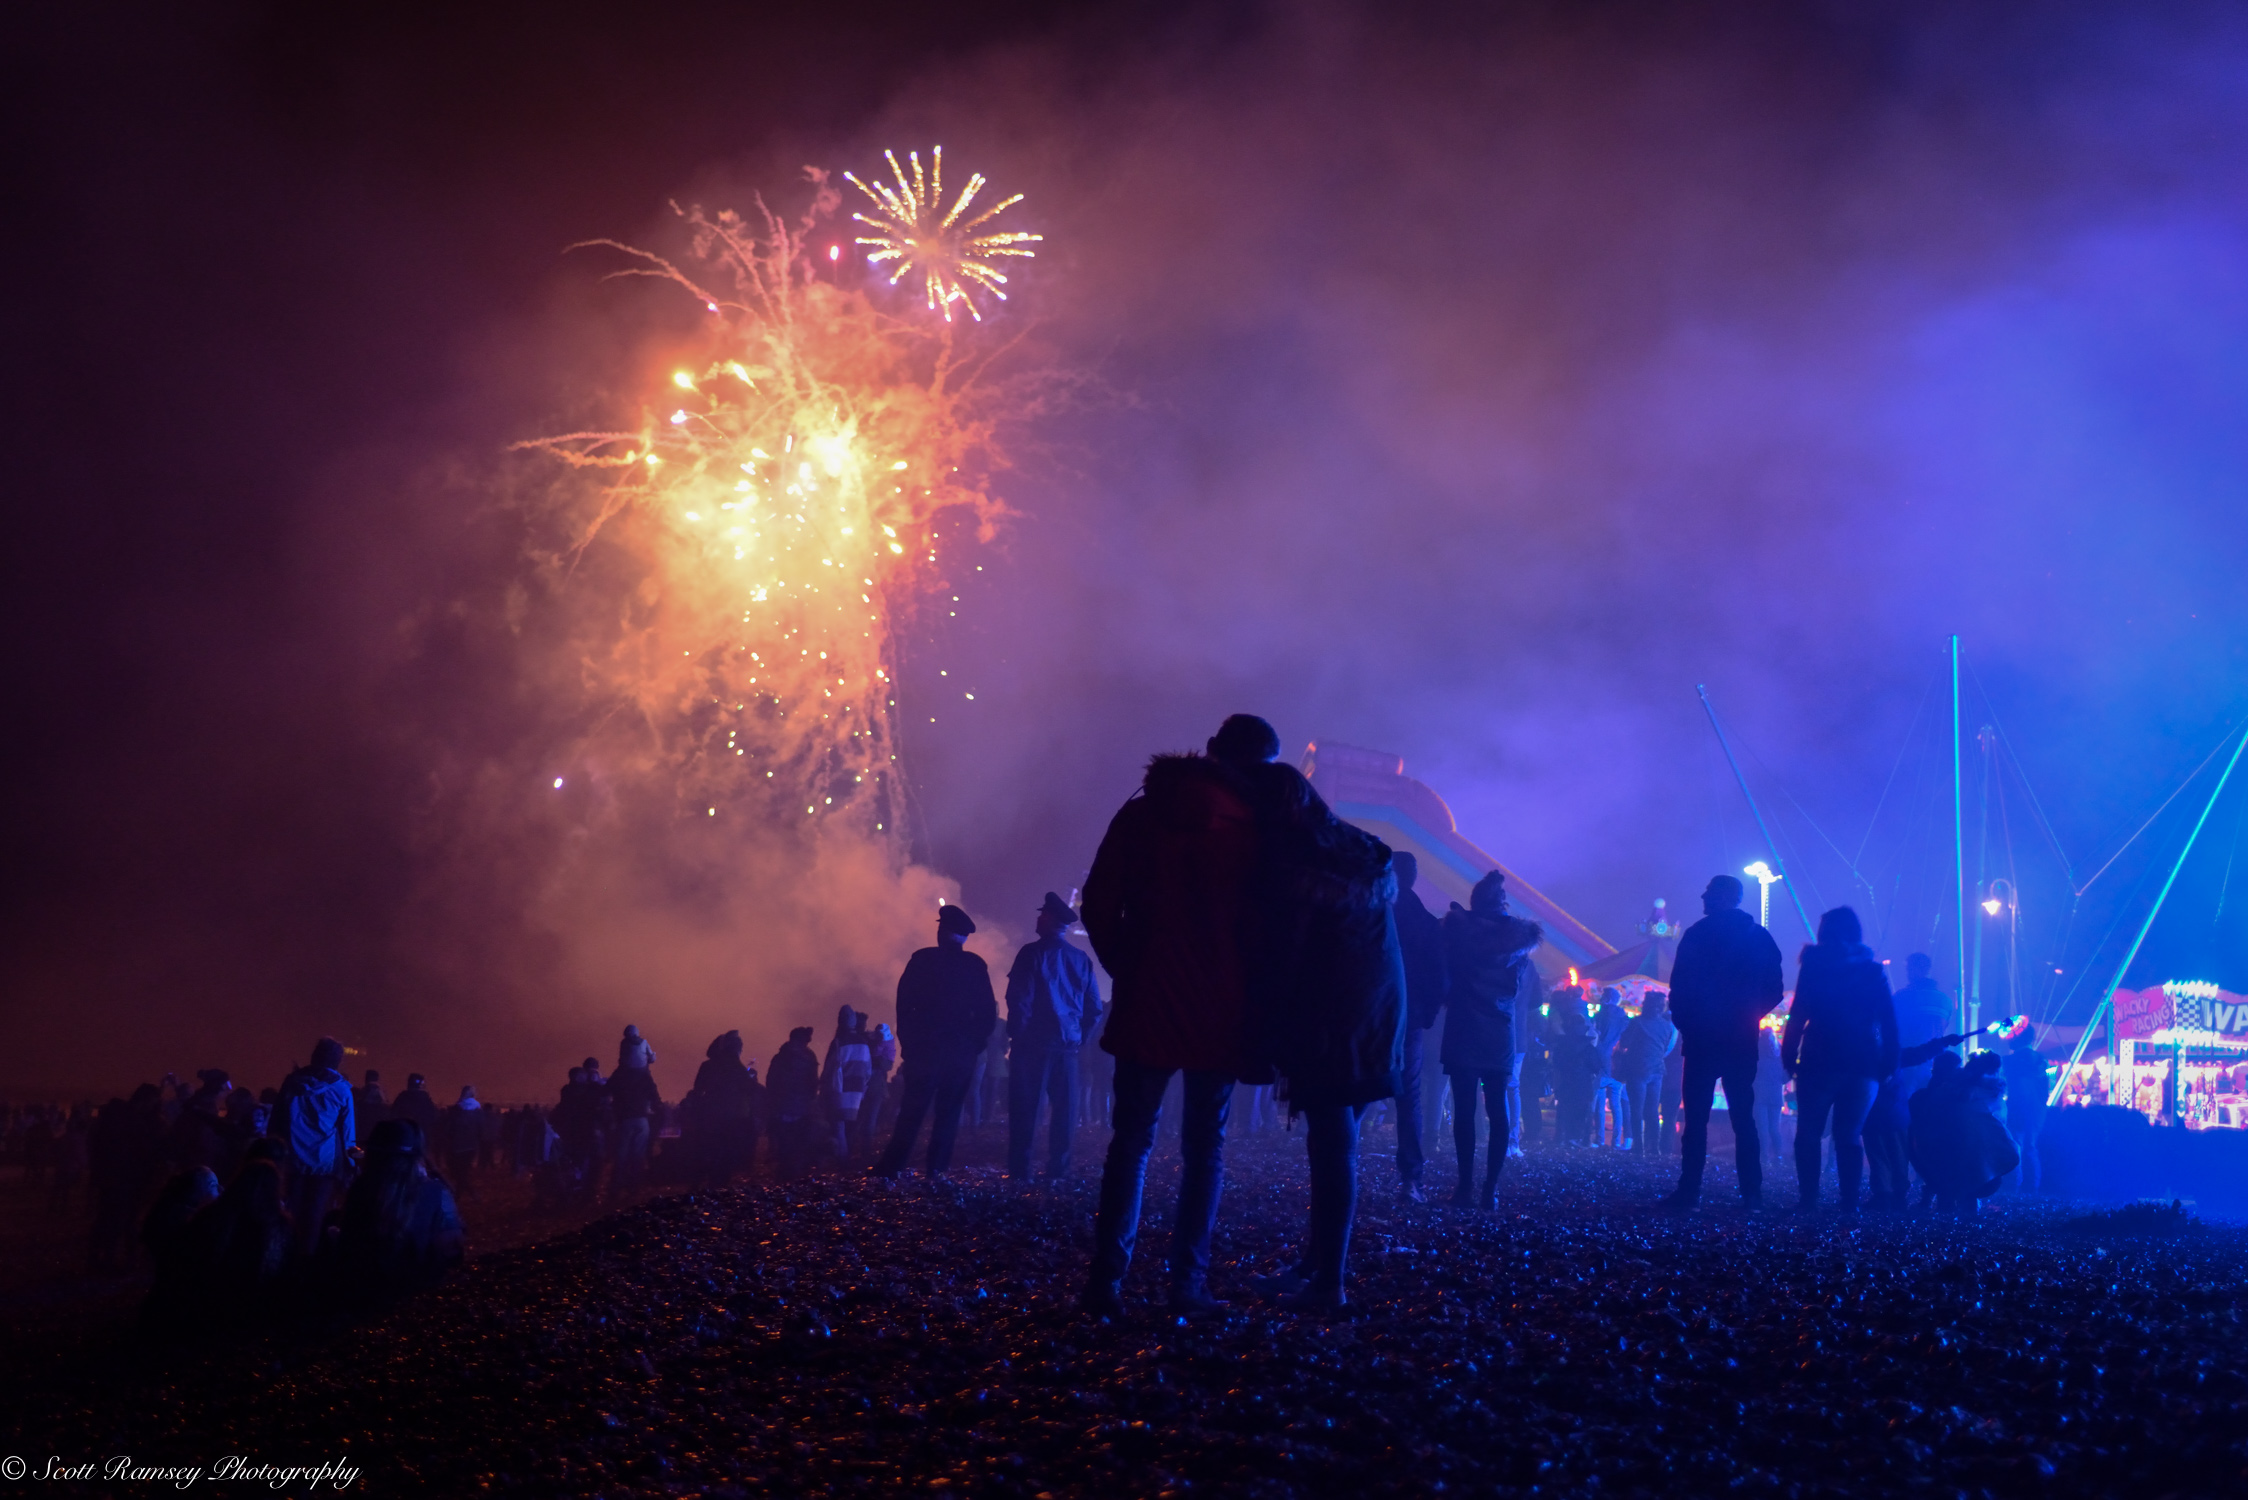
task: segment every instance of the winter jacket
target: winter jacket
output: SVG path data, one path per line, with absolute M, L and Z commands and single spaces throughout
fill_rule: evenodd
M 945 944 L 915 951 L 902 974 L 896 992 L 897 1036 L 907 1067 L 918 1068 L 972 1063 L 985 1047 L 997 1020 L 997 1005 L 986 961 L 961 947 Z
M 866 1032 L 861 1027 L 839 1032 L 831 1041 L 822 1067 L 821 1091 L 834 1118 L 847 1121 L 857 1119 L 872 1073 L 872 1049 Z
M 767 1105 L 773 1119 L 782 1122 L 802 1120 L 810 1116 L 816 1104 L 819 1081 L 819 1065 L 808 1044 L 790 1041 L 778 1049 L 771 1060 L 766 1079 Z
M 1518 994 L 1535 978 L 1530 955 L 1542 939 L 1542 929 L 1534 922 L 1508 914 L 1487 914 L 1453 905 L 1442 922 L 1448 975 L 1445 1003 L 1447 1014 L 1440 1062 L 1446 1074 L 1510 1071 L 1515 1051 L 1514 1030 Z
M 438 1119 L 438 1108 L 426 1089 L 410 1088 L 402 1092 L 391 1107 L 390 1118 L 412 1122 L 421 1130 L 426 1147 L 432 1147 Z
M 1267 817 L 1260 834 L 1260 945 L 1251 976 L 1258 1051 L 1285 1080 L 1292 1109 L 1364 1104 L 1396 1095 L 1400 1084 L 1406 1000 L 1405 978 L 1393 914 L 1396 888 L 1388 845 L 1337 818 L 1297 769 L 1276 763 L 1251 772 Z
M 614 1117 L 620 1121 L 650 1118 L 660 1103 L 660 1095 L 647 1067 L 620 1066 L 612 1076 L 607 1087 Z
M 1702 917 L 1681 936 L 1672 969 L 1670 1012 L 1680 1032 L 1682 1055 L 1703 1058 L 1719 1066 L 1749 1070 L 1755 1065 L 1757 1023 L 1780 1003 L 1784 993 L 1781 954 L 1770 934 L 1749 914 L 1737 908 Z
M 1893 1002 L 1900 1046 L 1911 1048 L 1960 1029 L 1958 1011 L 1950 996 L 1930 979 L 1909 981 L 1895 993 Z M 1911 1097 L 1931 1081 L 1932 1065 L 1928 1061 L 1900 1066 L 1896 1110 L 1899 1122 L 1894 1128 L 1906 1129 L 1903 1119 Z
M 1880 964 L 1863 943 L 1833 946 L 1807 945 L 1800 955 L 1798 984 L 1781 1043 L 1781 1062 L 1788 1072 L 1816 1078 L 1882 1079 L 1897 1071 L 1899 1047 L 1898 1028 L 1892 995 Z
M 354 1112 L 357 1143 L 364 1146 L 375 1126 L 390 1117 L 388 1103 L 379 1084 L 368 1084 L 355 1092 Z
M 1596 1045 L 1599 1054 L 1602 1079 L 1613 1079 L 1617 1077 L 1613 1067 L 1612 1053 L 1632 1019 L 1620 1004 L 1602 1004 L 1594 1014 Z
M 273 1132 L 283 1144 L 292 1172 L 323 1177 L 341 1171 L 347 1160 L 347 1149 L 355 1144 L 352 1089 L 334 1069 L 305 1067 L 292 1074 L 285 1083 L 275 1109 Z
M 713 1048 L 699 1067 L 694 1085 L 682 1107 L 688 1123 L 698 1131 L 724 1134 L 746 1128 L 754 1128 L 763 1092 L 754 1071 L 743 1064 L 739 1045 L 727 1048 Z M 627 1085 L 628 1098 L 633 1085 Z M 809 1048 L 802 1051 L 809 1059 Z
M 1147 1066 L 1241 1073 L 1248 1061 L 1251 949 L 1257 912 L 1254 893 L 1259 864 L 1259 835 L 1252 791 L 1240 773 L 1204 755 L 1159 755 L 1150 762 L 1141 788 L 1114 817 L 1099 848 L 1079 905 L 1098 961 L 1114 979 L 1110 1017 L 1100 1040 L 1105 1051 Z
M 1678 1045 L 1678 1031 L 1665 1014 L 1644 1012 L 1627 1023 L 1610 1057 L 1611 1075 L 1628 1085 L 1641 1086 L 1658 1081 L 1662 1077 L 1664 1061 Z
M 1075 1047 L 1096 1030 L 1101 1007 L 1091 958 L 1058 935 L 1027 943 L 1017 952 L 1008 977 L 1006 1034 L 1009 1040 Z
M 1393 911 L 1405 974 L 1409 1027 L 1423 1031 L 1433 1025 L 1444 1004 L 1447 967 L 1442 923 L 1411 889 L 1401 889 Z

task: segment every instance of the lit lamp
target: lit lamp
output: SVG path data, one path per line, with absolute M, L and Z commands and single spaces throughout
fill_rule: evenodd
M 1768 928 L 1770 911 L 1770 886 L 1785 878 L 1771 870 L 1767 862 L 1759 860 L 1744 867 L 1744 872 L 1757 880 L 1760 886 L 1760 924 Z

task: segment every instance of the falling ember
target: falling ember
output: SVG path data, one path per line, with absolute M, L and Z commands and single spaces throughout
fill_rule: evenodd
M 1020 232 L 976 232 L 1023 198 L 1018 192 L 962 222 L 987 182 L 981 173 L 973 174 L 948 211 L 943 205 L 941 146 L 936 146 L 926 176 L 918 152 L 909 153 L 910 173 L 900 166 L 893 151 L 885 153 L 895 181 L 867 183 L 847 172 L 844 177 L 876 207 L 876 214 L 854 213 L 853 217 L 874 232 L 856 243 L 871 247 L 870 264 L 897 263 L 889 284 L 895 285 L 910 273 L 921 276 L 928 307 L 950 321 L 955 301 L 977 322 L 983 318 L 970 287 L 1005 302 L 1008 278 L 991 262 L 1002 257 L 1034 258 L 1035 252 L 1025 246 L 1042 241 L 1043 235 Z
M 812 212 L 791 225 L 760 205 L 761 227 L 732 212 L 687 212 L 696 260 L 680 263 L 607 240 L 633 261 L 621 274 L 670 281 L 719 314 L 703 322 L 699 348 L 672 371 L 633 431 L 582 431 L 526 443 L 601 481 L 593 493 L 571 490 L 588 507 L 563 560 L 571 567 L 593 547 L 627 555 L 639 582 L 613 641 L 587 658 L 593 693 L 634 713 L 597 717 L 608 733 L 630 732 L 676 780 L 678 801 L 712 816 L 734 798 L 753 797 L 894 836 L 894 617 L 940 599 L 932 547 L 910 553 L 900 540 L 932 535 L 939 512 L 966 510 L 984 539 L 1004 512 L 976 477 L 998 464 L 995 430 L 1018 413 L 1007 386 L 982 368 L 988 354 L 956 346 L 947 325 L 953 301 L 980 317 L 959 278 L 996 295 L 1001 278 L 979 259 L 1036 236 L 973 234 L 1013 199 L 959 225 L 983 183 L 976 177 L 943 218 L 934 218 L 935 176 L 921 185 L 917 159 L 907 196 L 889 199 L 924 236 L 953 246 L 939 258 L 920 250 L 899 270 L 921 268 L 942 321 L 899 322 L 865 293 L 813 275 L 812 233 L 840 200 L 818 173 Z M 933 480 L 901 485 L 903 471 Z

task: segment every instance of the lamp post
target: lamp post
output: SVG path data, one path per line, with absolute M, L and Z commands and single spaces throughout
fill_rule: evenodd
M 1759 860 L 1744 867 L 1744 872 L 1758 880 L 1760 887 L 1760 923 L 1768 929 L 1771 906 L 1770 886 L 1781 881 L 1784 877 L 1774 872 L 1765 861 Z
M 1996 916 L 2003 911 L 2008 919 L 2008 1015 L 2019 1015 L 2018 1002 L 2018 890 L 2010 880 L 2004 877 L 1996 877 L 1989 882 L 1986 897 L 1981 904 L 1987 915 Z M 1980 1025 L 1979 1001 L 1970 1020 L 1971 1025 Z M 1999 895 L 2002 887 L 2005 895 Z

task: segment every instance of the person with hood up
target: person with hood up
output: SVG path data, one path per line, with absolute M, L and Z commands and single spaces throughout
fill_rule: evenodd
M 1030 1176 L 1030 1156 L 1042 1097 L 1050 1110 L 1047 1174 L 1052 1180 L 1068 1177 L 1072 1163 L 1072 1142 L 1080 1047 L 1096 1030 L 1101 1008 L 1092 960 L 1065 938 L 1079 916 L 1056 892 L 1048 891 L 1035 919 L 1036 939 L 1019 950 L 1007 976 L 1006 1034 L 1009 1044 L 1009 1175 L 1020 1182 Z
M 1579 986 L 1560 989 L 1549 1004 L 1545 1030 L 1555 1104 L 1555 1138 L 1560 1145 L 1586 1146 L 1601 1072 L 1597 1031 Z
M 288 1174 L 289 1216 L 295 1227 L 301 1249 L 308 1254 L 316 1248 L 325 1217 L 348 1179 L 355 1140 L 353 1092 L 338 1070 L 346 1055 L 340 1042 L 323 1036 L 314 1046 L 310 1064 L 293 1072 L 285 1082 L 271 1118 L 271 1132 L 281 1144 Z
M 915 951 L 901 975 L 896 996 L 897 1037 L 903 1057 L 901 1096 L 893 1135 L 871 1171 L 878 1177 L 894 1178 L 904 1171 L 925 1117 L 931 1117 L 926 1173 L 932 1181 L 949 1168 L 963 1108 L 998 1018 L 997 1001 L 985 960 L 964 948 L 977 926 L 963 908 L 948 904 L 939 909 L 936 945 Z
M 464 1229 L 453 1195 L 444 1180 L 427 1171 L 422 1133 L 412 1122 L 394 1119 L 380 1125 L 370 1138 L 364 1168 L 346 1198 L 335 1257 L 346 1298 L 371 1299 L 433 1285 L 464 1258 Z
M 754 1164 L 760 1087 L 755 1070 L 744 1062 L 742 1037 L 735 1029 L 712 1040 L 691 1091 L 682 1104 L 684 1144 L 702 1186 L 725 1188 L 735 1173 L 750 1170 Z
M 1678 1044 L 1678 1031 L 1667 1015 L 1667 997 L 1662 991 L 1648 990 L 1643 994 L 1640 1013 L 1626 1024 L 1612 1054 L 1611 1069 L 1622 1086 L 1632 1148 L 1643 1155 L 1659 1152 L 1660 1098 L 1664 1065 Z
M 872 1068 L 872 1046 L 865 1029 L 865 1016 L 851 1006 L 840 1007 L 836 1032 L 827 1049 L 820 1073 L 820 1090 L 832 1132 L 832 1152 L 839 1161 L 849 1161 L 851 1154 L 850 1141 L 863 1105 Z
M 651 1046 L 642 1036 L 637 1026 L 628 1024 L 624 1029 L 620 1043 L 617 1067 L 620 1071 L 629 1068 L 651 1069 L 657 1057 Z
M 1874 1102 L 1880 1081 L 1897 1071 L 1900 1050 L 1893 998 L 1880 964 L 1863 942 L 1861 923 L 1852 908 L 1832 908 L 1820 918 L 1816 943 L 1801 950 L 1797 987 L 1781 1043 L 1781 1065 L 1796 1082 L 1798 1109 L 1794 1150 L 1802 1209 L 1814 1209 L 1819 1201 L 1823 1135 L 1831 1131 L 1839 1188 L 1839 1203 L 1844 1212 L 1856 1211 L 1863 1164 L 1861 1128 Z
M 621 1063 L 606 1086 L 616 1135 L 610 1190 L 613 1197 L 631 1192 L 645 1180 L 652 1144 L 653 1121 L 663 1102 L 648 1066 Z
M 1273 763 L 1252 768 L 1261 817 L 1263 963 L 1253 981 L 1262 1051 L 1285 1083 L 1290 1111 L 1305 1118 L 1311 1197 L 1306 1247 L 1292 1275 L 1279 1278 L 1283 1304 L 1311 1313 L 1336 1313 L 1347 1306 L 1346 1267 L 1357 1196 L 1358 1131 L 1366 1109 L 1398 1092 L 1406 1018 L 1406 979 L 1393 915 L 1397 893 L 1389 846 L 1337 817 L 1296 768 Z M 1494 1118 L 1495 1148 L 1504 1154 L 1503 1102 Z
M 1115 982 L 1100 1047 L 1114 1058 L 1112 1137 L 1104 1163 L 1093 1259 L 1080 1306 L 1096 1317 L 1121 1313 L 1120 1287 L 1137 1241 L 1146 1168 L 1169 1080 L 1182 1073 L 1182 1174 L 1169 1254 L 1172 1305 L 1187 1314 L 1218 1307 L 1207 1286 L 1209 1251 L 1221 1185 L 1224 1129 L 1235 1083 L 1270 1081 L 1249 1064 L 1250 997 L 1259 859 L 1258 820 L 1250 773 L 1279 755 L 1278 734 L 1261 718 L 1240 713 L 1229 717 L 1199 755 L 1158 755 L 1151 760 L 1141 786 L 1112 819 L 1086 881 L 1080 911 L 1096 956 Z
M 1417 856 L 1401 850 L 1392 853 L 1392 869 L 1399 890 L 1392 910 L 1406 985 L 1407 1019 L 1402 1046 L 1399 1089 L 1395 1105 L 1396 1158 L 1405 1198 L 1410 1202 L 1426 1202 L 1423 1184 L 1426 1157 L 1422 1126 L 1425 1033 L 1434 1025 L 1445 1003 L 1446 976 L 1444 935 L 1440 921 L 1425 905 L 1415 890 L 1418 872 Z
M 1514 1072 L 1516 997 L 1536 987 L 1525 980 L 1532 954 L 1544 936 L 1538 924 L 1509 913 L 1503 872 L 1492 870 L 1482 877 L 1471 891 L 1469 908 L 1451 907 L 1442 922 L 1447 980 L 1446 1023 L 1440 1064 L 1451 1083 L 1457 1178 L 1451 1199 L 1452 1206 L 1492 1208 L 1507 1156 L 1508 1133 L 1505 1092 Z M 1478 1099 L 1490 1126 L 1487 1167 L 1479 1193 L 1476 1185 Z
M 775 1051 L 768 1069 L 766 1102 L 776 1170 L 783 1179 L 796 1178 L 809 1170 L 814 1116 L 819 1106 L 820 1064 L 812 1049 L 813 1027 L 793 1027 L 785 1043 Z

